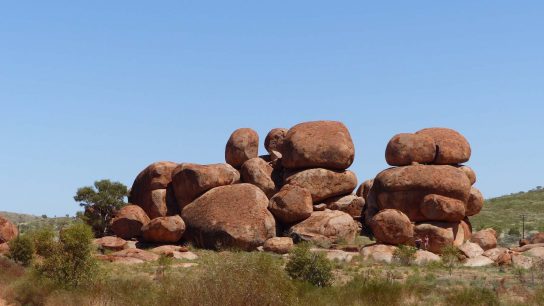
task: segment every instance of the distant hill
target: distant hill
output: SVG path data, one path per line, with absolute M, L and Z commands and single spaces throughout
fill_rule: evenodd
M 28 214 L 24 214 L 8 212 L 0 211 L 0 215 L 5 217 L 12 222 L 17 225 L 21 232 L 25 232 L 29 230 L 34 228 L 38 228 L 48 226 L 52 227 L 56 229 L 60 229 L 67 224 L 71 223 L 75 218 L 71 217 L 56 217 L 38 216 Z
M 28 214 L 24 214 L 8 212 L 0 211 L 0 215 L 3 216 L 12 222 L 16 224 L 22 223 L 26 223 L 30 222 L 35 221 L 41 218 L 37 216 Z

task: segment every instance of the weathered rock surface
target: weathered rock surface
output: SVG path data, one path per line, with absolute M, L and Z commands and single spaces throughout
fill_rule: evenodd
M 374 181 L 372 190 L 376 190 L 378 204 L 381 209 L 392 208 L 400 210 L 408 216 L 413 222 L 428 221 L 421 211 L 421 206 L 425 197 L 430 194 L 440 195 L 465 202 L 468 200 L 471 187 L 470 182 L 468 178 L 463 171 L 451 166 L 417 165 L 386 169 L 377 175 Z
M 457 248 L 468 258 L 472 258 L 480 256 L 484 254 L 484 251 L 478 244 L 470 242 L 467 241 Z
M 416 250 L 414 262 L 417 265 L 425 265 L 434 262 L 438 262 L 442 259 L 437 255 L 431 252 L 423 250 Z
M 162 255 L 167 257 L 171 257 L 177 259 L 179 259 L 194 260 L 198 258 L 198 256 L 192 252 L 188 251 L 186 247 L 179 246 L 173 245 L 164 245 L 148 250 L 151 252 L 158 255 Z
M 385 154 L 386 162 L 392 166 L 402 166 L 411 165 L 413 162 L 423 164 L 431 163 L 435 160 L 436 150 L 436 146 L 433 138 L 425 135 L 405 133 L 394 135 L 387 145 Z
M 324 202 L 327 206 L 328 209 L 333 210 L 339 210 L 347 213 L 356 218 L 360 217 L 362 215 L 365 203 L 365 200 L 361 197 L 354 195 L 347 195 L 345 196 L 339 196 L 331 198 L 324 200 Z
M 286 168 L 323 168 L 341 170 L 347 169 L 353 162 L 355 153 L 352 139 L 348 130 L 345 125 L 340 122 L 334 121 L 315 121 L 297 124 L 289 130 L 284 140 L 282 164 Z
M 178 203 L 181 209 L 187 205 L 199 196 L 211 189 L 216 187 L 238 183 L 240 180 L 240 172 L 228 164 L 217 164 L 203 165 L 188 163 L 184 163 L 175 169 L 172 180 L 173 189 Z
M 107 250 L 118 251 L 122 250 L 126 248 L 127 248 L 127 241 L 121 238 L 112 236 L 106 236 L 93 240 L 93 243 L 100 248 Z
M 327 259 L 333 262 L 341 262 L 348 263 L 352 261 L 354 257 L 360 256 L 359 252 L 350 252 L 342 250 L 333 249 L 313 248 L 309 251 L 316 253 L 323 253 Z
M 468 267 L 481 267 L 493 265 L 495 262 L 491 259 L 487 257 L 482 255 L 477 255 L 479 256 L 472 257 L 467 259 L 463 264 L 463 266 Z
M 286 254 L 290 252 L 293 248 L 294 246 L 293 239 L 289 237 L 274 237 L 265 241 L 263 248 L 265 251 L 280 254 Z
M 465 216 L 465 205 L 462 201 L 455 199 L 434 194 L 429 194 L 424 197 L 421 206 L 421 212 L 425 218 L 429 221 L 446 221 L 450 222 L 461 221 Z
M 508 251 L 508 249 L 501 247 L 497 247 L 499 248 L 494 248 L 486 250 L 482 255 L 487 257 L 496 262 L 498 261 L 500 256 L 506 252 Z
M 126 249 L 112 253 L 108 255 L 110 258 L 113 257 L 113 261 L 116 261 L 115 258 L 132 258 L 140 260 L 144 262 L 153 261 L 155 261 L 159 259 L 159 255 L 155 254 L 151 252 L 139 249 Z
M 524 253 L 524 255 L 527 255 L 533 257 L 537 257 L 541 259 L 544 259 L 544 247 L 535 247 L 537 248 L 533 248 Z
M 484 199 L 482 194 L 481 193 L 477 188 L 473 187 L 472 187 L 470 191 L 470 196 L 467 203 L 466 214 L 468 216 L 472 216 L 480 212 L 482 208 L 484 203 Z
M 277 220 L 283 223 L 289 224 L 298 222 L 307 219 L 313 211 L 313 206 L 311 194 L 307 189 L 296 185 L 291 185 L 289 184 L 282 187 L 282 189 L 270 199 L 268 208 Z
M 544 243 L 544 232 L 539 232 L 530 237 L 530 241 L 529 239 L 530 244 Z
M 451 245 L 460 246 L 464 240 L 464 233 L 462 228 L 458 222 L 427 222 L 418 224 L 414 228 L 414 237 L 425 241 L 425 238 L 428 237 L 429 243 L 427 250 L 436 253 L 440 253 L 444 247 Z
M 497 242 L 496 233 L 492 228 L 488 228 L 488 229 L 481 230 L 477 232 L 473 233 L 470 241 L 476 243 L 481 246 L 483 250 L 487 250 L 498 247 L 497 246 Z
M 275 236 L 275 219 L 268 210 L 268 198 L 257 186 L 244 183 L 217 187 L 210 190 L 185 207 L 182 212 L 182 217 L 188 227 L 188 237 L 196 246 L 208 248 L 235 247 L 247 250 L 252 250 L 259 246 L 263 245 L 266 240 Z
M 295 241 L 312 241 L 318 243 L 330 243 L 342 241 L 350 242 L 354 240 L 359 228 L 356 223 L 350 215 L 340 211 L 324 210 L 326 211 L 316 211 L 312 212 L 310 217 L 303 221 L 291 227 L 289 234 Z
M 471 184 L 472 185 L 474 185 L 476 181 L 476 174 L 473 169 L 465 165 L 461 165 L 463 166 L 459 166 L 459 169 L 463 171 L 467 176 L 468 177 Z
M 185 223 L 179 215 L 175 215 L 177 216 L 160 217 L 153 219 L 147 224 L 142 227 L 142 236 L 144 240 L 148 242 L 163 243 L 171 243 L 179 241 L 185 231 Z
M 529 269 L 532 268 L 534 263 L 533 258 L 523 255 L 512 254 L 512 263 L 515 268 Z
M 4 255 L 8 254 L 10 250 L 9 245 L 6 241 L 5 243 L 0 243 L 0 255 Z
M 131 239 L 137 237 L 141 235 L 141 227 L 149 223 L 150 219 L 142 208 L 136 205 L 126 205 L 117 212 L 116 217 L 112 219 L 111 228 L 115 235 L 124 239 Z
M 240 171 L 241 177 L 243 182 L 252 184 L 260 188 L 269 198 L 273 196 L 277 191 L 275 183 L 272 176 L 274 170 L 272 166 L 267 162 L 261 158 L 253 158 L 246 161 L 242 166 Z
M 234 131 L 231 135 L 226 145 L 225 152 L 225 158 L 226 162 L 235 168 L 239 169 L 244 162 L 252 158 L 258 157 L 259 136 L 258 136 L 257 132 L 249 128 L 241 128 Z
M 471 149 L 467 140 L 461 134 L 454 130 L 446 128 L 426 128 L 415 133 L 418 135 L 423 135 L 431 137 L 435 142 L 437 149 L 435 160 L 432 162 L 435 164 L 460 164 L 469 160 L 471 155 Z
M 342 195 L 349 194 L 357 187 L 357 179 L 354 173 L 348 170 L 346 171 L 336 171 L 320 168 L 315 168 L 294 173 L 286 178 L 285 183 L 296 185 L 306 188 L 311 193 L 313 202 L 317 204 L 321 201 L 331 197 Z
M 370 225 L 372 231 L 378 242 L 381 242 L 387 244 L 405 244 L 413 239 L 414 229 L 410 220 L 403 212 L 393 209 L 386 209 L 377 213 L 371 220 Z
M 18 230 L 16 226 L 10 221 L 4 217 L 0 216 L 0 243 L 3 243 L 8 242 L 18 236 Z
M 371 260 L 377 262 L 391 263 L 393 259 L 393 256 L 397 248 L 396 246 L 380 244 L 376 244 L 363 247 L 360 252 L 364 260 Z
M 371 180 L 365 180 L 359 187 L 356 192 L 356 195 L 362 197 L 366 201 L 371 188 L 372 188 L 374 179 L 369 179 Z
M 266 150 L 272 155 L 272 151 L 280 152 L 280 154 L 283 150 L 284 140 L 287 134 L 288 130 L 289 129 L 281 128 L 273 128 L 267 135 L 265 139 L 264 145 Z

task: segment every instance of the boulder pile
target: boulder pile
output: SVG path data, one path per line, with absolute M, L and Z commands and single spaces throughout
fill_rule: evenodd
M 18 231 L 17 226 L 16 226 L 11 222 L 7 219 L 1 216 L 0 217 L 0 254 L 7 253 L 9 249 L 9 247 L 7 243 L 11 240 L 17 237 L 18 233 Z
M 268 154 L 259 156 L 259 134 L 250 128 L 241 128 L 231 133 L 225 148 L 225 163 L 202 165 L 191 163 L 157 162 L 148 166 L 136 177 L 130 192 L 129 205 L 120 210 L 112 222 L 112 229 L 117 236 L 126 239 L 136 238 L 147 243 L 174 243 L 180 241 L 189 241 L 198 247 L 217 249 L 234 247 L 246 250 L 253 250 L 264 245 L 266 249 L 285 254 L 294 241 L 308 240 L 321 243 L 330 243 L 353 240 L 358 233 L 358 222 L 366 202 L 363 198 L 352 194 L 357 185 L 357 179 L 354 173 L 348 170 L 355 157 L 354 145 L 349 132 L 344 124 L 334 121 L 317 121 L 298 124 L 289 129 L 279 128 L 272 129 L 265 138 L 264 145 Z
M 459 132 L 444 128 L 427 128 L 412 134 L 406 133 L 395 135 L 387 145 L 385 156 L 387 163 L 393 167 L 380 172 L 373 181 L 364 182 L 356 193 L 366 198 L 364 217 L 365 226 L 369 228 L 379 242 L 392 245 L 406 244 L 413 245 L 420 245 L 427 250 L 439 254 L 443 248 L 449 245 L 459 246 L 471 238 L 472 232 L 469 217 L 478 213 L 483 205 L 483 197 L 479 190 L 472 185 L 476 182 L 475 171 L 462 164 L 469 160 L 472 151 L 468 142 Z M 491 245 L 487 248 L 495 247 Z

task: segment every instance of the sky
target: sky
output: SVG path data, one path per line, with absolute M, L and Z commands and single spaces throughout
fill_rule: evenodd
M 0 211 L 55 215 L 73 214 L 81 208 L 73 199 L 76 189 L 105 178 L 131 185 L 136 175 L 151 162 L 165 160 L 206 164 L 224 162 L 224 147 L 231 132 L 240 127 L 254 128 L 261 137 L 261 154 L 265 152 L 262 143 L 269 129 L 315 120 L 338 120 L 346 123 L 356 146 L 355 161 L 351 168 L 362 182 L 388 167 L 384 160 L 385 145 L 394 134 L 430 127 L 448 127 L 458 130 L 469 140 L 473 152 L 468 164 L 478 173 L 477 187 L 489 198 L 544 185 L 544 17 L 544 1 L 117 1 L 50 1 L 1 1 L 0 8 Z

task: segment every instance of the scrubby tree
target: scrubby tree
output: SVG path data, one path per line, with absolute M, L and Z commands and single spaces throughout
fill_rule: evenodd
M 14 261 L 28 267 L 32 261 L 35 249 L 33 241 L 28 235 L 20 235 L 9 242 L 9 250 L 8 257 Z
M 285 269 L 289 276 L 294 279 L 308 282 L 319 287 L 326 287 L 331 285 L 333 277 L 332 270 L 332 263 L 327 259 L 323 253 L 317 252 L 312 252 L 310 249 L 310 245 L 306 243 L 302 243 L 295 247 L 291 253 L 291 257 L 287 263 Z
M 126 186 L 119 182 L 112 182 L 109 180 L 101 180 L 94 183 L 94 187 L 90 186 L 79 188 L 74 198 L 85 210 L 81 218 L 92 227 L 94 233 L 97 237 L 101 237 L 105 235 L 109 232 L 109 228 L 110 222 L 116 211 L 118 210 L 126 204 L 125 199 L 128 195 L 128 190 Z

